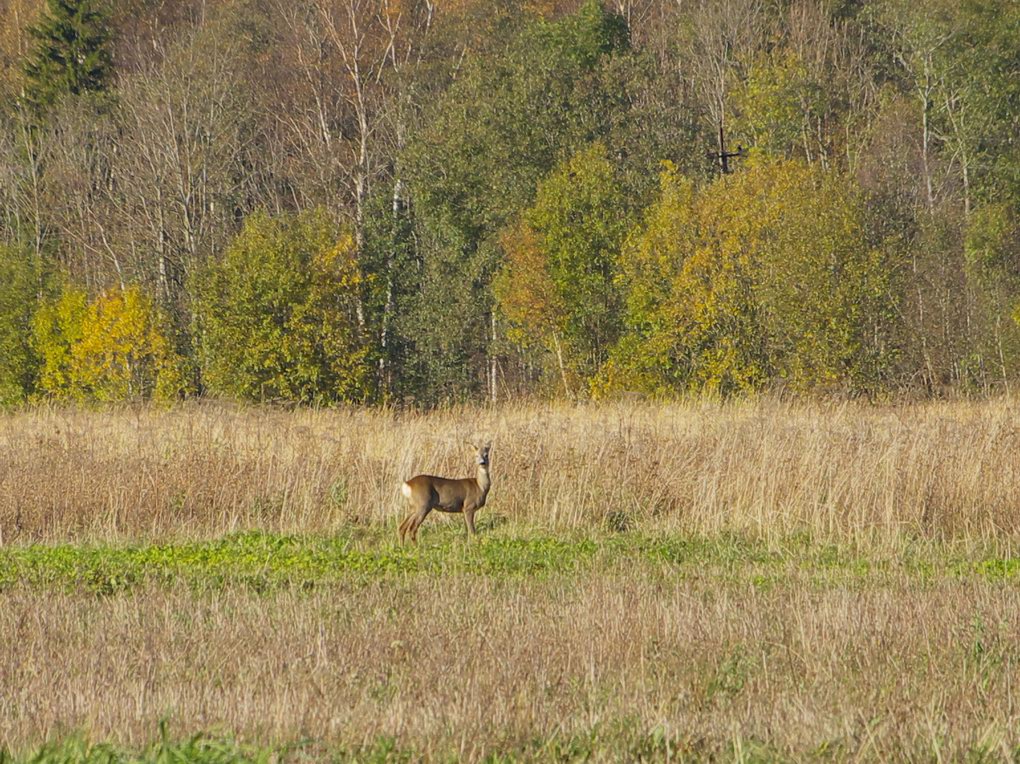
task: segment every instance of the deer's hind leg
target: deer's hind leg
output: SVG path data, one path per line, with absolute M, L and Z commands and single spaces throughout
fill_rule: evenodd
M 398 533 L 399 535 L 400 543 L 403 544 L 405 540 L 405 536 L 408 530 L 410 522 L 415 515 L 409 515 L 400 523 Z
M 411 512 L 401 523 L 399 527 L 399 536 L 401 545 L 405 542 L 407 536 L 417 527 L 415 522 L 422 513 L 421 510 L 416 510 Z M 427 515 L 427 510 L 424 511 Z
M 419 511 L 408 518 L 409 522 L 407 529 L 410 535 L 412 542 L 417 543 L 417 533 L 420 526 L 431 510 L 432 508 L 426 505 L 419 510 Z

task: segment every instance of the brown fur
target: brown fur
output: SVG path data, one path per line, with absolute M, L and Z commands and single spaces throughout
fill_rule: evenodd
M 491 482 L 489 474 L 489 456 L 490 446 L 486 444 L 478 449 L 478 465 L 476 478 L 453 479 L 421 474 L 409 479 L 402 485 L 402 493 L 407 498 L 412 510 L 398 528 L 401 544 L 408 535 L 416 544 L 418 528 L 432 509 L 450 513 L 463 513 L 468 534 L 475 535 L 474 513 L 485 505 Z

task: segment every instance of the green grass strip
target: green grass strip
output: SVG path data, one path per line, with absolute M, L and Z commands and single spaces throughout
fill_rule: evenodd
M 0 764 L 276 764 L 327 761 L 339 764 L 409 764 L 425 760 L 453 764 L 462 760 L 456 752 L 430 752 L 427 756 L 401 745 L 396 739 L 383 735 L 370 743 L 349 747 L 308 739 L 284 745 L 262 746 L 238 742 L 229 737 L 199 734 L 187 739 L 171 739 L 163 721 L 158 740 L 140 748 L 90 742 L 84 734 L 73 735 L 18 755 L 0 748 Z M 483 758 L 486 764 L 566 763 L 598 761 L 737 761 L 774 764 L 809 761 L 828 762 L 854 758 L 854 749 L 843 740 L 824 741 L 812 747 L 795 752 L 779 751 L 767 742 L 738 736 L 728 741 L 709 742 L 696 735 L 669 735 L 661 728 L 646 730 L 627 720 L 605 720 L 585 732 L 563 737 L 537 738 Z M 969 749 L 961 760 L 977 762 L 1016 761 L 1020 749 L 1005 751 L 1000 748 L 980 744 Z M 930 760 L 932 740 L 920 737 L 902 742 L 898 758 L 905 760 Z
M 792 537 L 775 546 L 731 535 L 708 538 L 645 535 L 630 533 L 570 537 L 496 534 L 468 543 L 451 534 L 438 533 L 418 547 L 400 547 L 384 536 L 347 532 L 332 536 L 291 536 L 251 530 L 208 541 L 134 545 L 38 545 L 0 549 L 0 589 L 23 585 L 110 595 L 140 586 L 186 584 L 200 589 L 242 585 L 259 592 L 281 587 L 311 588 L 337 582 L 363 582 L 391 576 L 465 574 L 513 578 L 573 574 L 593 569 L 664 576 L 711 576 L 724 581 L 771 587 L 796 578 L 826 585 L 865 582 L 872 584 L 897 575 L 921 582 L 975 577 L 995 581 L 1020 580 L 1020 559 L 983 556 L 964 556 L 934 546 L 882 557 Z

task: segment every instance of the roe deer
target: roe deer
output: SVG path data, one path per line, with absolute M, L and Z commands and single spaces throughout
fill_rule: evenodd
M 418 528 L 432 509 L 450 513 L 463 513 L 468 534 L 475 534 L 474 513 L 485 505 L 491 482 L 489 472 L 489 455 L 491 444 L 487 443 L 477 449 L 477 474 L 475 478 L 453 479 L 420 474 L 404 482 L 401 491 L 411 504 L 412 512 L 399 526 L 399 535 L 402 544 L 408 535 L 416 544 Z

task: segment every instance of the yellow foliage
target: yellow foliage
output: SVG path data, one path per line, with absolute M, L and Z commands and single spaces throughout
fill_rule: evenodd
M 204 380 L 210 393 L 246 399 L 304 401 L 363 400 L 372 393 L 368 349 L 358 318 L 358 302 L 364 279 L 358 263 L 356 245 L 351 232 L 336 227 L 322 209 L 301 214 L 272 217 L 264 213 L 252 214 L 221 259 L 196 276 Z
M 663 172 L 661 195 L 625 248 L 620 269 L 628 296 L 628 334 L 614 349 L 594 388 L 600 394 L 623 388 L 651 392 L 682 389 L 723 394 L 752 391 L 778 380 L 799 390 L 833 383 L 856 386 L 872 384 L 884 346 L 881 326 L 887 325 L 893 299 L 885 254 L 868 243 L 863 218 L 863 201 L 844 176 L 794 161 L 769 161 L 758 157 L 748 162 L 746 171 L 719 179 L 697 193 L 668 166 Z
M 660 315 L 659 308 L 668 297 L 679 267 L 693 251 L 697 231 L 694 206 L 694 188 L 691 180 L 679 174 L 673 162 L 665 161 L 660 176 L 660 197 L 645 213 L 643 224 L 632 231 L 626 240 L 620 259 L 619 285 L 625 289 L 628 321 L 633 326 L 652 327 Z
M 497 277 L 494 283 L 494 292 L 503 311 L 512 324 L 507 335 L 514 343 L 522 347 L 534 347 L 556 333 L 563 320 L 563 308 L 547 268 L 546 257 L 541 248 L 538 235 L 525 221 L 502 233 L 500 241 L 507 258 L 507 266 Z
M 750 63 L 746 79 L 734 94 L 735 116 L 731 124 L 734 136 L 748 143 L 758 151 L 774 156 L 789 156 L 792 149 L 802 143 L 806 122 L 812 114 L 820 110 L 820 95 L 812 83 L 805 64 L 793 50 L 780 49 L 767 55 L 763 54 Z
M 43 391 L 58 396 L 71 387 L 72 348 L 80 341 L 83 322 L 88 303 L 87 294 L 82 290 L 67 287 L 55 301 L 42 301 L 33 321 L 33 344 L 42 361 L 39 384 Z
M 82 400 L 114 401 L 141 398 L 172 399 L 182 394 L 186 387 L 181 360 L 174 352 L 161 329 L 162 318 L 149 299 L 136 288 L 107 292 L 89 304 L 84 291 L 67 288 L 56 301 L 42 306 L 36 318 L 35 335 L 37 350 L 43 359 L 40 388 L 56 398 Z

